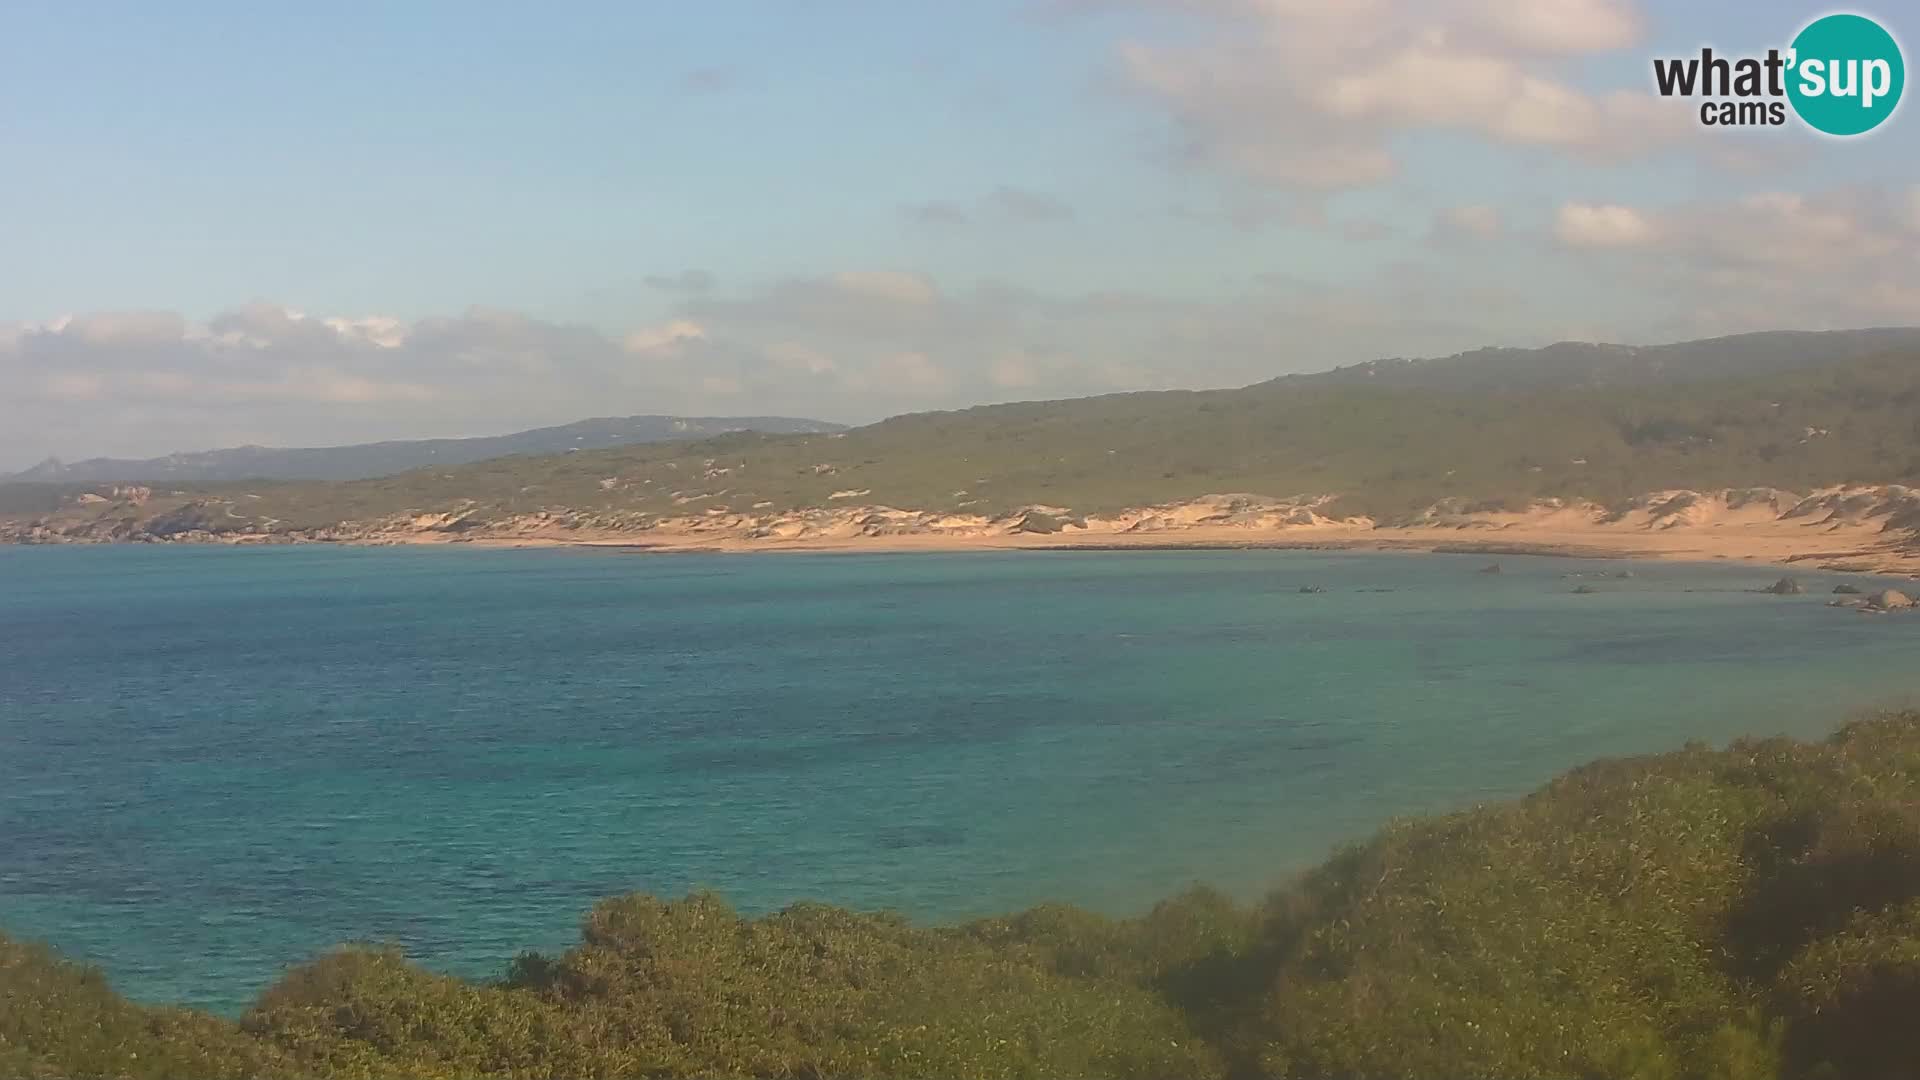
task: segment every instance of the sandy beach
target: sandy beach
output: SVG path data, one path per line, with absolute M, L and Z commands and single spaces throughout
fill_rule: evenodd
M 1719 560 L 1920 577 L 1920 488 L 1885 486 L 1834 486 L 1803 495 L 1774 489 L 1652 492 L 1615 507 L 1574 500 L 1542 500 L 1518 511 L 1436 504 L 1420 514 L 1389 522 L 1341 514 L 1332 495 L 1286 499 L 1227 493 L 1104 514 L 1080 514 L 1067 507 L 1029 506 L 993 515 L 862 505 L 742 512 L 718 510 L 661 517 L 614 509 L 564 508 L 501 516 L 475 504 L 302 529 L 277 529 L 235 517 L 235 527 L 220 531 L 164 529 L 164 514 L 129 520 L 126 506 L 84 506 L 47 518 L 0 523 L 0 541 L 34 544 L 127 542 L 236 544 L 325 543 L 365 545 L 451 545 L 523 548 L 573 546 L 649 552 L 927 552 L 1041 550 L 1318 549 L 1566 556 L 1611 559 Z
M 1805 498 L 1741 500 L 1740 496 L 1663 493 L 1648 497 L 1645 508 L 1619 514 L 1586 505 L 1544 506 L 1523 512 L 1449 515 L 1416 524 L 1381 525 L 1366 519 L 1331 519 L 1311 513 L 1228 515 L 1229 521 L 1199 519 L 1142 531 L 1139 522 L 1165 513 L 1135 512 L 1041 533 L 987 526 L 868 532 L 840 528 L 793 536 L 769 535 L 766 527 L 700 520 L 668 521 L 643 532 L 539 527 L 467 538 L 411 532 L 381 536 L 382 543 L 454 542 L 490 546 L 597 546 L 657 552 L 929 552 L 1033 550 L 1317 549 L 1464 553 L 1694 561 L 1735 560 L 1782 566 L 1801 564 L 1824 570 L 1920 577 L 1920 541 L 1898 513 L 1911 494 L 1902 490 L 1837 488 Z

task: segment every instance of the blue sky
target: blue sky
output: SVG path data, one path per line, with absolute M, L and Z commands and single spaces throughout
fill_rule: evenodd
M 6 205 L 33 208 L 8 230 L 21 238 L 0 279 L 10 319 L 99 306 L 157 306 L 209 314 L 259 293 L 331 310 L 391 310 L 413 318 L 482 303 L 619 326 L 645 298 L 640 277 L 693 265 L 716 267 L 740 282 L 820 271 L 823 263 L 865 266 L 938 259 L 927 271 L 964 277 L 998 273 L 1000 253 L 975 242 L 930 244 L 899 217 L 900 204 L 1010 185 L 1086 192 L 1086 213 L 1126 219 L 1174 196 L 1181 185 L 1128 161 L 1141 118 L 1092 90 L 1110 30 L 1085 21 L 1037 27 L 1019 4 L 958 5 L 935 20 L 913 4 L 566 4 L 561 15 L 528 4 L 392 4 L 378 17 L 304 16 L 257 5 L 97 8 L 85 18 L 52 4 L 18 19 L 7 36 L 6 97 L 35 105 L 8 117 L 4 135 L 35 167 L 0 180 Z M 1115 270 L 1110 255 L 1124 251 L 1095 233 L 1081 250 L 1053 250 L 1029 275 L 1118 283 L 1152 279 Z
M 898 411 L 1159 386 L 1229 385 L 1362 359 L 1574 338 L 1648 342 L 1746 329 L 1920 322 L 1915 259 L 1920 202 L 1910 107 L 1873 136 L 1840 144 L 1793 130 L 1715 132 L 1648 93 L 1650 57 L 1780 45 L 1821 6 L 1788 3 L 1441 0 L 982 0 L 962 5 L 718 0 L 707 4 L 368 4 L 351 12 L 248 4 L 14 4 L 0 16 L 0 470 L 48 454 L 155 453 L 234 441 L 298 443 L 504 430 L 598 412 L 782 412 L 860 421 Z

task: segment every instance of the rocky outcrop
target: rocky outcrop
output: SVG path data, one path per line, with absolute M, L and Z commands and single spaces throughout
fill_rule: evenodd
M 1796 579 L 1791 577 L 1782 577 L 1773 584 L 1761 590 L 1766 593 L 1784 596 L 1804 594 L 1805 590 L 1801 583 Z
M 1875 486 L 1848 485 L 1818 491 L 1797 502 L 1782 513 L 1781 517 L 1820 526 L 1835 527 L 1876 522 L 1883 531 L 1898 530 L 1910 531 L 1920 527 L 1920 489 L 1896 484 Z
M 1900 590 L 1886 589 L 1875 593 L 1868 597 L 1863 606 L 1865 610 L 1880 612 L 1904 611 L 1914 607 L 1914 601 Z

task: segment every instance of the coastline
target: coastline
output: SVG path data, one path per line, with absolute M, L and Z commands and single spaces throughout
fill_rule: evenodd
M 1015 551 L 1221 551 L 1244 550 L 1353 551 L 1684 562 L 1738 561 L 1777 567 L 1920 578 L 1920 551 L 1902 538 L 1889 539 L 1879 528 L 1861 527 L 1837 532 L 1787 524 L 1773 530 L 1756 528 L 1645 531 L 1597 526 L 1586 529 L 1538 529 L 1510 525 L 1491 528 L 1435 526 L 1364 526 L 1270 531 L 1221 526 L 1196 526 L 1173 533 L 1132 534 L 1085 531 L 977 536 L 929 533 L 872 536 L 784 538 L 672 534 L 643 538 L 634 534 L 482 536 L 467 538 L 396 535 L 355 541 L 359 543 L 524 548 L 584 547 L 659 554 L 863 553 L 886 554 Z
M 1841 485 L 1802 495 L 1770 488 L 1652 492 L 1620 506 L 1548 498 L 1513 510 L 1442 502 L 1408 518 L 1391 521 L 1338 513 L 1333 496 L 1284 499 L 1225 493 L 1097 515 L 1055 506 L 1032 505 L 997 515 L 906 509 L 878 504 L 743 513 L 717 508 L 664 516 L 609 509 L 557 509 L 501 515 L 469 501 L 441 511 L 409 511 L 376 519 L 294 529 L 242 515 L 233 502 L 198 502 L 196 525 L 174 524 L 180 510 L 129 504 L 92 506 L 31 520 L 0 520 L 0 541 L 24 544 L 113 543 L 268 545 L 306 543 L 513 548 L 585 547 L 641 553 L 882 553 L 1010 551 L 1333 550 L 1709 562 L 1729 560 L 1782 567 L 1809 566 L 1825 571 L 1920 577 L 1920 488 Z

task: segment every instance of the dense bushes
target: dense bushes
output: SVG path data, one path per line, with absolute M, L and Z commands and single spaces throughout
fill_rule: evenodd
M 297 1075 L 301 1070 L 272 1043 L 250 1038 L 222 1020 L 182 1010 L 142 1008 L 117 997 L 97 973 L 59 960 L 42 947 L 16 942 L 0 934 L 0 1077 L 66 1077 L 70 1076 L 234 1078 Z
M 1759 741 L 1586 766 L 1523 800 L 1389 827 L 1251 909 L 1198 889 L 1123 921 L 1057 905 L 943 929 L 810 904 L 751 920 L 708 894 L 667 902 L 636 895 L 603 901 L 584 920 L 580 944 L 560 956 L 525 955 L 489 986 L 431 974 L 377 948 L 340 949 L 286 975 L 237 1025 L 185 1012 L 139 1008 L 114 997 L 97 976 L 0 938 L 0 1074 L 150 1076 L 752 1076 L 1469 1078 L 1888 1079 L 1914 1077 L 1920 1051 L 1920 713 L 1856 723 L 1823 744 Z

